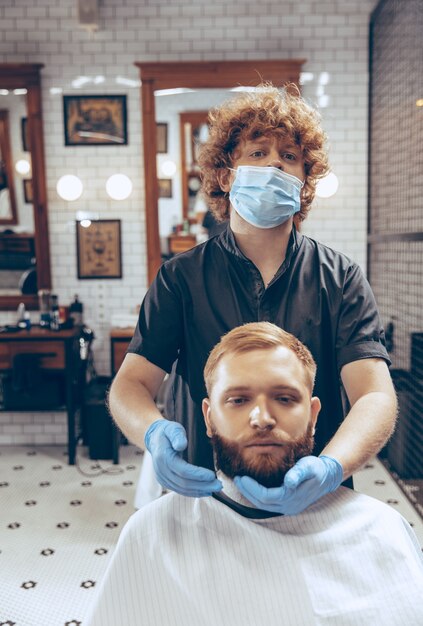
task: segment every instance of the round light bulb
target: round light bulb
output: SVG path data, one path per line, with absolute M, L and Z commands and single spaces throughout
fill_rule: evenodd
M 21 175 L 27 175 L 29 174 L 31 170 L 31 166 L 28 160 L 26 159 L 21 159 L 16 162 L 15 167 L 16 171 Z
M 60 197 L 65 200 L 70 201 L 74 201 L 78 199 L 82 194 L 83 190 L 83 185 L 81 180 L 77 176 L 73 175 L 63 175 L 58 181 L 56 187 L 57 192 Z
M 317 182 L 316 189 L 316 195 L 322 198 L 326 198 L 330 197 L 334 195 L 338 189 L 339 183 L 337 176 L 331 171 L 327 176 L 321 179 Z
M 177 168 L 175 162 L 171 160 L 167 160 L 163 161 L 160 167 L 162 174 L 167 177 L 173 177 L 176 172 Z
M 110 176 L 106 183 L 106 191 L 109 196 L 113 199 L 118 200 L 123 200 L 129 197 L 132 192 L 133 187 L 132 182 L 129 177 L 124 174 L 115 174 Z

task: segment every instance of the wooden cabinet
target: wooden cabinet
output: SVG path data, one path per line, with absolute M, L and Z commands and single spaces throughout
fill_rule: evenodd
M 110 332 L 111 367 L 112 378 L 114 377 L 119 369 L 125 357 L 126 351 L 135 329 L 131 327 L 125 328 L 112 328 Z M 113 463 L 119 463 L 119 447 L 123 436 L 114 422 L 113 424 Z M 126 440 L 124 437 L 123 439 L 124 443 Z
M 111 365 L 111 369 L 112 377 L 114 377 L 123 362 L 126 352 L 126 350 L 132 337 L 135 329 L 129 326 L 128 328 L 112 328 L 110 332 Z
M 76 415 L 81 405 L 85 383 L 85 361 L 80 358 L 79 340 L 81 332 L 79 328 L 53 331 L 34 326 L 29 330 L 22 330 L 18 332 L 4 332 L 0 334 L 0 369 L 5 376 L 9 376 L 14 367 L 15 357 L 19 355 L 33 355 L 37 357 L 37 367 L 40 371 L 56 372 L 63 382 L 64 388 L 64 402 L 67 415 L 68 437 L 68 456 L 70 466 L 75 463 L 76 442 L 78 437 Z M 31 409 L 30 404 L 26 410 L 55 410 L 50 406 L 38 406 Z M 14 411 L 13 406 L 4 406 L 2 410 Z M 25 410 L 18 407 L 16 410 Z
M 113 341 L 113 370 L 115 374 L 120 367 L 123 361 L 125 356 L 128 343 L 125 338 L 125 341 Z
M 186 235 L 176 234 L 174 235 L 170 235 L 168 239 L 169 249 L 169 253 L 174 254 L 187 251 L 196 245 L 197 241 L 195 235 Z
M 32 340 L 30 341 L 4 341 L 0 343 L 0 364 L 1 369 L 12 369 L 14 357 L 19 354 L 31 354 L 36 353 L 40 355 L 39 366 L 45 369 L 65 369 L 65 348 L 62 341 L 42 341 Z

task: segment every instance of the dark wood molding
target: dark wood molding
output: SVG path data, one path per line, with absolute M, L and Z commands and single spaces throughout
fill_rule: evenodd
M 300 70 L 306 59 L 286 60 L 231 61 L 218 61 L 214 62 L 200 61 L 190 62 L 134 63 L 139 67 L 142 81 L 144 80 L 153 82 L 155 90 L 181 87 L 194 88 L 229 88 L 248 85 L 254 86 L 264 81 L 270 81 L 274 84 L 279 86 L 289 82 L 298 83 Z
M 2 84 L 1 88 L 9 89 L 22 88 L 26 88 L 34 86 L 40 86 L 40 74 L 41 70 L 44 66 L 44 64 L 14 63 L 0 63 L 0 68 Z

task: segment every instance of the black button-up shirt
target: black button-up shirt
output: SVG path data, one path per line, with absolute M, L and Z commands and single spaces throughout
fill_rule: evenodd
M 264 285 L 260 272 L 238 248 L 229 225 L 223 233 L 169 260 L 161 267 L 142 304 L 138 324 L 127 352 L 140 354 L 154 364 L 171 374 L 165 409 L 166 417 L 181 422 L 186 428 L 189 443 L 186 458 L 197 465 L 213 467 L 211 448 L 206 433 L 201 408 L 202 399 L 207 396 L 203 378 L 203 369 L 209 353 L 224 333 L 246 322 L 270 321 L 296 336 L 309 348 L 317 364 L 317 373 L 314 394 L 320 398 L 322 406 L 317 423 L 314 454 L 318 454 L 337 430 L 345 415 L 346 405 L 339 374 L 344 364 L 366 358 L 381 358 L 390 363 L 384 344 L 384 335 L 372 291 L 359 266 L 343 255 L 293 230 L 290 239 L 285 260 L 268 286 Z

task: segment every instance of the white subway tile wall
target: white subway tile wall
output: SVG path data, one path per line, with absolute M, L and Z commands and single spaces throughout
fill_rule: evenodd
M 367 159 L 368 32 L 369 17 L 377 0 L 322 1 L 239 0 L 235 3 L 187 0 L 103 0 L 99 5 L 99 31 L 91 34 L 78 26 L 77 3 L 60 0 L 38 0 L 36 7 L 31 0 L 2 0 L 0 7 L 0 62 L 20 62 L 43 63 L 42 82 L 53 288 L 62 304 L 69 304 L 76 292 L 84 304 L 84 320 L 95 331 L 94 352 L 98 374 L 108 375 L 110 371 L 109 337 L 110 319 L 113 314 L 134 312 L 147 288 L 142 140 L 139 88 L 117 84 L 116 77 L 139 79 L 135 61 L 222 60 L 305 58 L 303 70 L 314 75 L 303 86 L 303 94 L 321 110 L 329 140 L 331 165 L 339 180 L 339 190 L 333 198 L 318 200 L 304 227 L 305 233 L 349 255 L 364 268 L 366 258 Z M 126 94 L 128 98 L 128 146 L 64 147 L 62 94 L 51 94 L 53 88 L 62 89 L 64 94 Z M 77 211 L 93 212 L 103 219 L 122 219 L 123 278 L 119 280 L 77 280 L 75 219 Z M 0 444 L 63 443 L 67 440 L 65 413 L 0 413 Z M 114 172 L 126 173 L 134 183 L 133 194 L 125 201 L 113 201 L 105 193 L 105 181 Z M 58 197 L 55 186 L 58 178 L 67 172 L 79 176 L 84 183 L 84 192 L 79 200 L 69 204 Z M 76 90 L 71 83 L 78 76 L 90 77 L 91 81 Z M 0 312 L 0 323 L 14 322 L 15 314 Z M 104 82 L 94 85 L 95 76 L 105 76 Z

